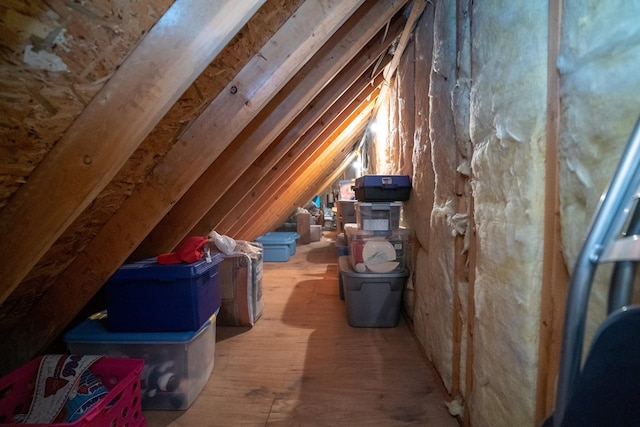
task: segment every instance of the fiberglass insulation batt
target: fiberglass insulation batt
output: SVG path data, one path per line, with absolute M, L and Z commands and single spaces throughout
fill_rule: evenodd
M 560 79 L 562 114 L 560 122 L 560 194 L 563 248 L 569 269 L 573 268 L 584 237 L 600 197 L 612 176 L 640 112 L 640 26 L 638 22 L 640 3 L 621 0 L 586 0 L 579 3 L 565 2 L 563 13 L 561 49 L 558 64 Z M 590 301 L 590 312 L 587 328 L 586 347 L 605 314 L 610 269 L 605 267 L 597 277 Z
M 473 374 L 474 388 L 468 402 L 474 426 L 532 426 L 535 407 L 542 256 L 543 231 L 547 54 L 547 24 L 548 6 L 546 2 L 517 2 L 495 0 L 474 3 L 472 15 L 472 38 L 471 135 L 473 146 L 472 170 L 477 240 L 477 255 L 475 289 L 475 316 L 473 346 Z
M 377 119 L 387 116 L 389 129 L 382 141 L 401 145 L 373 157 L 376 170 L 381 173 L 404 171 L 412 174 L 412 193 L 403 210 L 415 235 L 415 265 L 406 303 L 417 337 L 448 390 L 467 407 L 473 427 L 535 426 L 542 277 L 545 171 L 546 150 L 548 71 L 554 72 L 557 64 L 548 64 L 548 31 L 549 5 L 545 2 L 512 2 L 504 0 L 484 0 L 469 2 L 430 1 L 414 31 L 414 93 L 409 95 L 403 82 L 395 87 L 397 100 L 383 105 Z M 577 4 L 564 2 L 561 25 L 560 56 L 557 66 L 560 80 L 560 103 L 550 100 L 560 116 L 559 162 L 562 242 L 568 268 L 572 268 L 596 204 L 610 178 L 640 111 L 640 73 L 640 28 L 636 18 L 640 13 L 640 4 L 618 0 L 586 0 Z M 461 256 L 455 249 L 455 236 L 468 234 L 465 214 L 471 214 L 475 225 L 473 287 L 453 275 Z M 458 212 L 459 189 L 452 184 L 462 176 L 468 177 L 474 210 Z M 593 305 L 602 313 L 606 295 L 597 283 Z M 405 114 L 413 103 L 415 114 L 412 124 Z M 591 319 L 589 336 L 599 321 Z M 468 369 L 473 383 L 466 383 Z M 406 166 L 410 156 L 412 171 Z

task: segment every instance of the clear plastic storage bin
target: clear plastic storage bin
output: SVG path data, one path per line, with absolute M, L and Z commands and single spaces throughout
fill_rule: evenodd
M 385 233 L 396 230 L 400 227 L 400 219 L 402 204 L 399 202 L 381 203 L 375 202 L 370 203 L 364 202 L 356 202 L 356 222 L 359 228 L 363 230 L 373 231 Z
M 372 273 L 384 273 L 402 271 L 406 266 L 407 255 L 409 251 L 409 231 L 406 229 L 399 229 L 385 235 L 378 235 L 374 231 L 362 230 L 351 227 L 345 229 L 347 237 L 350 263 L 352 267 L 356 272 L 363 273 L 367 272 Z
M 116 357 L 140 358 L 144 360 L 144 369 L 141 374 L 141 386 L 142 410 L 183 410 L 188 408 L 199 394 L 211 375 L 214 365 L 216 326 L 216 316 L 212 316 L 198 331 L 186 332 L 159 332 L 137 333 L 109 332 L 106 327 L 106 314 L 102 312 L 94 315 L 84 321 L 64 335 L 64 340 L 71 354 L 92 355 L 105 355 Z

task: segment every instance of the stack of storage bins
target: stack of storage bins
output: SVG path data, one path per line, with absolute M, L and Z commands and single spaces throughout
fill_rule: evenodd
M 409 177 L 405 175 L 384 176 L 378 175 L 368 175 L 356 179 L 354 188 L 357 200 L 355 204 L 356 216 L 356 224 L 345 224 L 345 233 L 349 256 L 339 256 L 341 296 L 344 296 L 349 324 L 355 327 L 395 327 L 398 323 L 405 283 L 409 273 L 406 264 L 409 241 L 409 234 L 407 230 L 400 227 L 402 201 L 407 200 L 411 189 Z
M 211 253 L 209 257 L 192 263 L 158 264 L 155 258 L 123 265 L 106 283 L 107 310 L 93 315 L 66 333 L 64 339 L 71 353 L 83 355 L 93 354 L 121 357 L 139 358 L 144 360 L 144 368 L 141 374 L 142 410 L 186 410 L 199 394 L 211 375 L 214 365 L 216 326 L 216 314 L 222 304 L 218 269 L 223 257 L 218 253 Z

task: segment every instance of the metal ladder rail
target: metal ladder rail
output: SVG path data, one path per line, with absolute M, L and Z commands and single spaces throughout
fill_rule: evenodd
M 638 260 L 633 257 L 633 251 L 622 249 L 615 263 L 611 278 L 607 307 L 607 316 L 612 313 L 631 303 L 637 269 L 637 264 Z M 640 239 L 640 205 L 638 202 L 638 195 L 636 195 L 636 201 L 630 221 L 624 238 L 631 238 L 630 241 L 634 242 Z M 606 261 L 608 252 L 614 249 L 622 240 L 618 240 L 608 247 L 603 255 L 603 259 Z
M 619 237 L 626 222 L 635 195 L 640 186 L 640 117 L 635 126 L 611 181 L 600 200 L 573 270 L 569 284 L 562 341 L 561 353 L 557 385 L 556 405 L 553 417 L 553 427 L 560 427 L 569 401 L 573 393 L 577 377 L 580 373 L 587 309 L 595 272 L 601 262 L 617 262 L 615 251 L 622 246 L 613 244 Z M 601 257 L 607 248 L 607 257 Z M 638 253 L 640 256 L 640 243 L 638 243 Z M 633 240 L 622 240 L 628 243 Z

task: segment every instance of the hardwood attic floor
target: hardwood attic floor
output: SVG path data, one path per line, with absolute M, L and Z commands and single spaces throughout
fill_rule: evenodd
M 347 323 L 345 302 L 339 298 L 335 233 L 325 231 L 321 241 L 298 246 L 295 255 L 286 263 L 264 263 L 263 287 L 265 308 L 262 316 L 253 328 L 224 327 L 218 325 L 214 368 L 210 379 L 198 397 L 187 411 L 148 411 L 144 413 L 150 427 L 161 426 L 199 427 L 212 426 L 396 426 L 457 427 L 459 422 L 449 415 L 445 405 L 446 397 L 432 369 L 419 349 L 404 319 L 394 328 L 352 328 Z

